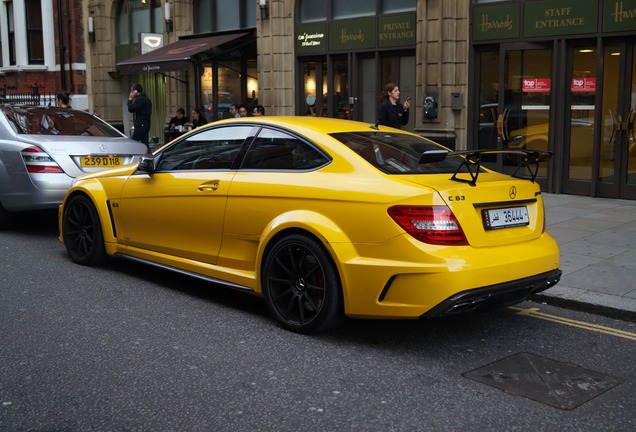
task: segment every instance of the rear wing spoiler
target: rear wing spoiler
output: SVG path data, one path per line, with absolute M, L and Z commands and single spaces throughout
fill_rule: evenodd
M 548 151 L 528 150 L 480 150 L 450 151 L 441 149 L 425 151 L 421 156 L 419 162 L 421 164 L 441 162 L 450 157 L 460 156 L 463 160 L 449 180 L 465 183 L 475 187 L 480 172 L 481 164 L 481 156 L 485 154 L 516 154 L 522 156 L 519 164 L 512 175 L 514 177 L 529 180 L 534 183 L 537 177 L 540 163 L 551 159 L 553 153 Z M 464 166 L 470 176 L 471 179 L 459 178 L 458 175 Z M 520 171 L 525 170 L 529 177 L 521 175 Z

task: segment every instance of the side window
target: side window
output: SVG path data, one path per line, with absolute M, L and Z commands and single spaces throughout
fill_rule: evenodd
M 190 135 L 171 146 L 160 155 L 160 160 L 157 171 L 186 170 L 227 170 L 231 168 L 241 146 L 252 130 L 252 126 L 237 126 L 235 127 L 225 127 L 209 129 L 199 133 Z
M 329 158 L 319 150 L 308 143 L 286 133 L 270 129 L 263 128 L 251 145 L 242 164 L 241 169 L 287 170 L 306 170 L 316 168 L 329 162 Z

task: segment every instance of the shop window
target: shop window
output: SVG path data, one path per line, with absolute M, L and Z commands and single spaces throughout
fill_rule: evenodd
M 376 14 L 376 7 L 375 2 L 371 2 L 367 0 L 333 0 L 333 19 L 343 19 L 364 16 L 372 16 Z
M 245 28 L 251 28 L 256 26 L 256 12 L 257 6 L 253 0 L 228 1 L 226 0 L 199 0 L 194 3 L 193 21 L 195 22 L 195 33 L 205 33 L 240 29 Z
M 123 0 L 119 2 L 117 17 L 117 24 L 116 33 L 118 46 L 129 45 L 136 45 L 139 40 L 139 33 L 163 33 L 163 13 L 160 0 L 151 0 L 143 2 L 138 0 L 134 1 L 127 1 Z
M 255 59 L 247 60 L 247 95 L 245 103 L 247 107 L 248 113 L 252 113 L 254 107 L 259 104 L 258 101 L 258 90 L 257 63 Z
M 300 9 L 300 21 L 303 23 L 319 21 L 323 21 L 327 19 L 326 10 L 327 2 L 311 0 L 311 1 L 302 2 Z
M 300 20 L 301 23 L 324 21 L 328 19 L 346 19 L 365 16 L 375 16 L 379 6 L 380 13 L 388 13 L 411 12 L 416 10 L 417 0 L 378 0 L 374 1 L 364 0 L 330 0 L 332 1 L 301 0 L 298 7 Z M 328 11 L 332 13 L 328 17 Z
M 416 10 L 416 0 L 382 0 L 382 13 L 388 13 L 407 12 Z
M 116 39 L 117 45 L 131 44 L 130 27 L 128 23 L 130 22 L 130 16 L 126 2 L 121 3 L 122 6 L 118 15 L 116 19 L 116 30 L 117 28 Z
M 230 109 L 231 105 L 244 105 L 247 112 L 251 114 L 255 106 L 259 104 L 258 99 L 258 88 L 257 65 L 256 59 L 247 59 L 242 61 L 235 61 L 227 60 L 216 63 L 201 65 L 200 89 L 201 107 L 205 117 L 209 121 L 231 117 Z

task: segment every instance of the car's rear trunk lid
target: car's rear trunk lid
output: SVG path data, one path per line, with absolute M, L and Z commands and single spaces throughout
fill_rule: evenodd
M 139 160 L 140 156 L 146 154 L 148 150 L 145 144 L 124 137 L 120 137 L 64 136 L 32 135 L 21 135 L 21 143 L 37 146 L 49 155 L 69 176 L 74 177 L 85 173 L 98 171 L 107 168 L 122 166 Z
M 407 180 L 435 189 L 458 220 L 470 245 L 476 247 L 485 247 L 529 241 L 540 236 L 544 230 L 544 209 L 538 185 L 528 180 L 518 179 L 496 173 L 484 172 L 479 175 L 476 185 L 449 180 L 451 175 L 446 174 L 406 176 Z

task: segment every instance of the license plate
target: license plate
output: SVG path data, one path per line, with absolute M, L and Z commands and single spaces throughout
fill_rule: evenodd
M 122 158 L 114 156 L 85 156 L 81 158 L 81 166 L 84 168 L 112 167 L 117 167 L 123 165 Z
M 529 219 L 527 207 L 523 206 L 518 207 L 502 208 L 485 210 L 483 211 L 484 227 L 489 230 L 529 225 Z

